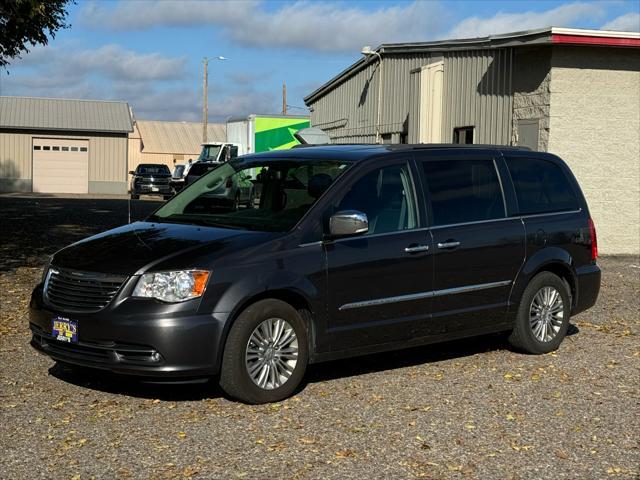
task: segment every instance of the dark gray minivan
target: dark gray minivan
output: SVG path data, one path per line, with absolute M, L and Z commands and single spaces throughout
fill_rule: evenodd
M 238 157 L 218 166 L 178 194 L 142 222 L 126 225 L 72 244 L 54 254 L 31 298 L 30 323 L 33 346 L 59 362 L 151 378 L 181 381 L 219 376 L 220 385 L 230 396 L 251 403 L 276 402 L 296 392 L 309 363 L 496 332 L 508 331 L 511 344 L 520 351 L 536 354 L 557 350 L 568 329 L 570 317 L 594 305 L 600 285 L 595 228 L 582 192 L 567 165 L 555 155 L 508 147 L 455 145 L 352 145 L 299 148 Z M 247 204 L 222 203 L 215 192 L 238 177 L 252 182 L 257 196 Z

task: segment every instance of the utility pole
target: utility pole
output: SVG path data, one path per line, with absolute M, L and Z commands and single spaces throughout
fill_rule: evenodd
M 282 87 L 282 115 L 287 115 L 287 97 L 286 99 L 287 93 L 286 88 L 286 84 L 287 83 L 283 82 Z
M 208 63 L 209 59 L 205 57 L 203 60 L 204 69 L 203 72 L 203 143 L 207 143 L 208 121 Z

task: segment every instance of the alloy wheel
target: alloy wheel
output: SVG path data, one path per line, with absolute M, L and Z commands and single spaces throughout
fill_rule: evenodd
M 564 319 L 564 306 L 561 294 L 557 289 L 551 286 L 545 286 L 540 289 L 533 298 L 530 308 L 530 325 L 533 333 L 536 339 L 542 342 L 548 342 L 554 339 L 560 330 Z
M 294 329 L 286 320 L 279 318 L 270 318 L 260 323 L 253 331 L 247 344 L 245 359 L 246 369 L 252 381 L 259 387 L 266 390 L 272 390 L 280 387 L 287 382 L 294 371 L 298 360 L 298 340 Z

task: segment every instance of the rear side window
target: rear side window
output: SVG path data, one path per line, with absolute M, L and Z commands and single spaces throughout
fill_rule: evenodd
M 535 214 L 578 209 L 578 202 L 573 189 L 562 169 L 553 163 L 545 160 L 520 158 L 507 159 L 507 165 L 514 184 L 519 207 L 520 214 Z
M 446 160 L 444 161 L 426 161 L 422 164 L 425 175 L 434 225 L 445 225 L 505 218 L 505 206 L 497 173 L 492 160 Z

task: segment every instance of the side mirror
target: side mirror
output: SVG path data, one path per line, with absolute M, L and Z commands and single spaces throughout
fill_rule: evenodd
M 336 213 L 329 219 L 329 227 L 331 236 L 339 237 L 353 235 L 362 234 L 368 232 L 369 228 L 367 214 L 354 210 L 345 210 Z
M 134 175 L 135 173 L 135 171 L 129 171 L 130 176 L 131 175 Z

